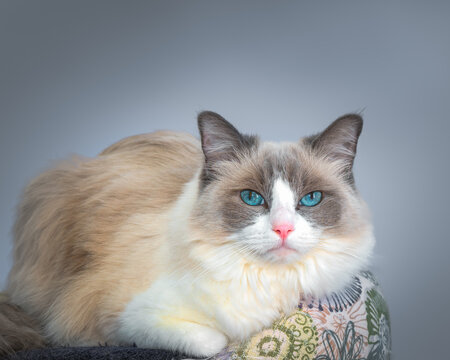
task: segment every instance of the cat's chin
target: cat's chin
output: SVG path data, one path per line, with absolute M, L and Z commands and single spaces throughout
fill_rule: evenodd
M 278 246 L 271 249 L 264 254 L 265 259 L 272 263 L 289 264 L 298 261 L 302 255 L 299 251 L 294 249 L 287 246 Z

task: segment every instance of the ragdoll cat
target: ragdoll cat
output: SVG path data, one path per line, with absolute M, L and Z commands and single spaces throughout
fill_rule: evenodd
M 321 133 L 290 143 L 260 142 L 256 136 L 243 135 L 219 115 L 212 112 L 202 112 L 198 118 L 201 142 L 189 135 L 172 132 L 159 132 L 127 138 L 111 146 L 94 159 L 75 159 L 61 164 L 34 179 L 26 189 L 15 226 L 14 261 L 7 288 L 8 302 L 2 302 L 0 334 L 10 334 L 0 340 L 0 348 L 14 347 L 14 337 L 21 338 L 23 348 L 45 342 L 55 345 L 135 344 L 140 347 L 172 349 L 196 356 L 209 356 L 219 352 L 230 341 L 241 341 L 297 308 L 300 294 L 319 296 L 343 287 L 359 269 L 366 265 L 374 243 L 366 206 L 355 188 L 352 167 L 362 123 L 360 116 L 351 114 L 339 118 Z M 31 330 L 33 325 L 10 325 L 12 316 L 34 318 L 41 328 L 42 337 Z

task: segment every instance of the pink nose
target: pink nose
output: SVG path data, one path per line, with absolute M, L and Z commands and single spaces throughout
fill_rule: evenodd
M 290 223 L 280 223 L 282 224 L 277 224 L 272 227 L 273 231 L 277 233 L 283 241 L 284 240 L 285 240 L 291 231 L 292 232 L 294 229 L 294 225 Z

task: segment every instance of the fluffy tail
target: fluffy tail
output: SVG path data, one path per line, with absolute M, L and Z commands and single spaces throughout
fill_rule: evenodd
M 19 307 L 10 303 L 6 294 L 0 292 L 0 357 L 22 350 L 43 347 L 46 345 L 46 341 L 39 331 L 39 327 L 35 321 L 31 318 Z

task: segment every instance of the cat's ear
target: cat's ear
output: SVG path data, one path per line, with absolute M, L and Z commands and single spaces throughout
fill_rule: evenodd
M 242 134 L 230 123 L 218 114 L 210 111 L 203 111 L 198 116 L 198 125 L 201 137 L 202 148 L 207 162 L 213 162 L 221 160 L 227 160 L 232 159 L 235 155 L 237 153 L 253 146 L 255 142 L 255 138 L 251 136 L 247 136 Z
M 343 171 L 348 172 L 350 176 L 354 160 L 356 154 L 357 144 L 361 131 L 362 131 L 363 121 L 361 116 L 357 114 L 347 114 L 337 119 L 322 132 L 309 138 L 309 141 L 314 149 L 332 161 L 339 161 L 342 165 Z
M 210 111 L 203 111 L 198 116 L 198 123 L 201 139 L 201 143 L 206 162 L 205 170 L 208 174 L 214 172 L 214 164 L 219 161 L 230 160 L 236 158 L 237 154 L 241 153 L 257 144 L 257 138 L 253 136 L 242 135 L 237 129 L 220 115 Z

